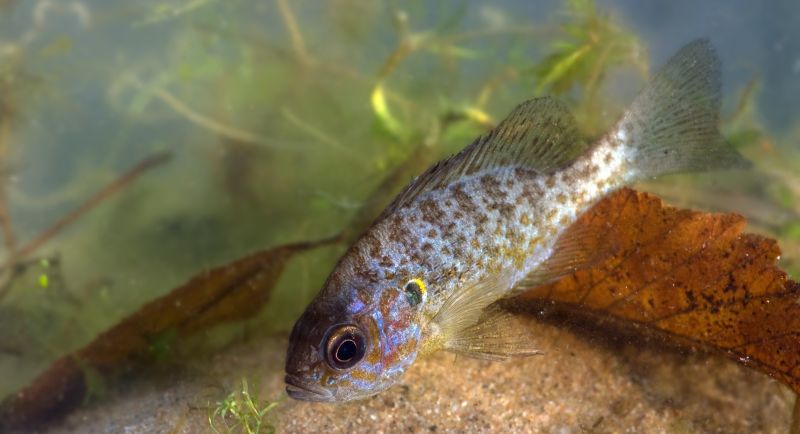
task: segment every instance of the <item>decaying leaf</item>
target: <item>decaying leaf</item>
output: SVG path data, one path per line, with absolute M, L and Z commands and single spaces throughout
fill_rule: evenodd
M 158 341 L 170 334 L 184 336 L 222 322 L 246 318 L 256 313 L 268 299 L 288 260 L 298 253 L 338 241 L 338 237 L 319 241 L 289 244 L 262 251 L 223 266 L 203 272 L 166 295 L 147 304 L 76 352 L 58 359 L 26 388 L 7 398 L 0 407 L 0 428 L 24 426 L 59 417 L 81 403 L 89 395 L 93 378 L 109 376 L 146 358 Z
M 664 205 L 658 197 L 625 189 L 606 198 L 579 219 L 577 224 L 590 228 L 598 237 L 589 242 L 596 243 L 594 249 L 614 252 L 609 257 L 589 269 L 578 271 L 555 282 L 528 290 L 513 302 L 543 304 L 576 315 L 587 315 L 597 319 L 610 320 L 630 329 L 639 330 L 643 327 L 664 335 L 670 342 L 679 346 L 716 350 L 745 365 L 760 369 L 800 393 L 800 284 L 790 280 L 775 264 L 781 253 L 775 241 L 756 235 L 742 233 L 746 223 L 744 218 L 735 214 L 712 214 L 674 208 Z

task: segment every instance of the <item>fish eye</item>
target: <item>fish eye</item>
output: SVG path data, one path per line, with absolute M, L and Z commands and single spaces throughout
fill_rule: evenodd
M 406 295 L 408 301 L 411 306 L 416 306 L 425 301 L 427 293 L 426 287 L 423 281 L 419 279 L 412 279 L 406 283 L 404 287 L 404 291 Z
M 366 340 L 363 334 L 357 326 L 353 325 L 338 325 L 330 329 L 325 340 L 325 357 L 329 366 L 338 370 L 345 370 L 357 364 L 363 357 L 365 353 Z

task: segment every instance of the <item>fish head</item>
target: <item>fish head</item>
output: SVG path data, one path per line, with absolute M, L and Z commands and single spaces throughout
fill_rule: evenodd
M 415 360 L 420 340 L 420 321 L 416 311 L 409 303 L 407 295 L 393 282 L 386 282 L 371 288 L 350 288 L 336 291 L 324 290 L 307 308 L 295 325 L 290 338 L 286 364 L 286 389 L 289 396 L 299 400 L 333 402 L 350 401 L 374 395 L 392 386 Z

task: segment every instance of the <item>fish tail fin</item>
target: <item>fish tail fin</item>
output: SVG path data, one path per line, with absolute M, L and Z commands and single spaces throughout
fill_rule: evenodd
M 611 140 L 623 145 L 626 149 L 630 166 L 629 181 L 648 178 L 670 173 L 717 169 L 745 168 L 750 166 L 750 162 L 743 157 L 725 141 L 718 130 L 721 96 L 720 62 L 710 42 L 704 38 L 689 43 L 670 59 L 652 79 L 650 83 L 637 97 L 610 135 Z

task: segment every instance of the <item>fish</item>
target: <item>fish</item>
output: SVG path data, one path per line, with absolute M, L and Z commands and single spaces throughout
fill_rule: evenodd
M 681 48 L 653 77 L 609 131 L 594 141 L 585 141 L 565 104 L 551 97 L 539 97 L 519 104 L 503 121 L 456 154 L 437 163 L 413 180 L 343 254 L 321 289 L 296 322 L 289 338 L 285 368 L 286 391 L 292 399 L 340 403 L 372 396 L 396 384 L 417 359 L 441 350 L 492 360 L 539 355 L 535 337 L 514 325 L 513 315 L 496 306 L 498 301 L 595 264 L 604 252 L 587 251 L 586 237 L 594 236 L 573 223 L 605 195 L 630 183 L 672 173 L 703 170 L 747 168 L 750 162 L 725 142 L 718 129 L 721 98 L 720 62 L 710 41 L 700 38 Z

